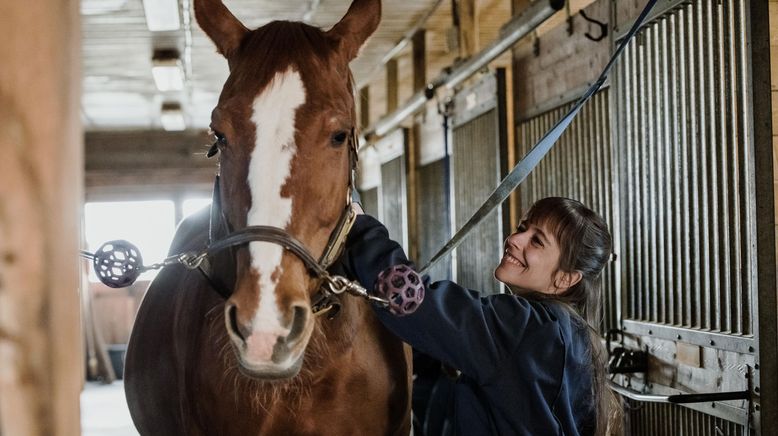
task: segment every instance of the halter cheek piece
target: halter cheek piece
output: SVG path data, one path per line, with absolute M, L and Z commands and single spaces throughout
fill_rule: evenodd
M 267 242 L 277 244 L 296 255 L 314 277 L 320 280 L 319 290 L 312 297 L 311 301 L 313 313 L 317 315 L 326 314 L 331 318 L 336 315 L 340 307 L 338 295 L 346 293 L 362 297 L 386 306 L 389 302 L 385 299 L 371 295 L 360 285 L 341 276 L 332 275 L 326 270 L 342 253 L 347 236 L 356 218 L 356 214 L 352 207 L 352 191 L 355 185 L 354 178 L 357 161 L 357 137 L 352 128 L 349 151 L 350 167 L 345 206 L 322 254 L 318 261 L 313 257 L 303 244 L 283 229 L 270 226 L 248 226 L 234 232 L 221 207 L 219 176 L 215 179 L 209 231 L 209 242 L 207 248 L 198 253 L 185 253 L 178 256 L 177 261 L 191 269 L 197 269 L 202 272 L 216 292 L 225 298 L 229 298 L 235 285 L 235 261 L 234 248 L 252 242 Z M 209 156 L 214 154 L 211 149 Z

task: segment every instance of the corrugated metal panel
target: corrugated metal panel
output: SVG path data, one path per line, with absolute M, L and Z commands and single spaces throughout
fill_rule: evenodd
M 725 420 L 677 405 L 657 403 L 644 403 L 629 400 L 628 404 L 630 413 L 626 430 L 629 436 L 681 436 L 694 435 L 727 436 L 741 436 L 749 434 L 744 425 Z
M 524 214 L 535 201 L 548 196 L 560 196 L 577 199 L 601 215 L 612 228 L 615 220 L 614 204 L 612 196 L 612 151 L 610 135 L 609 92 L 606 88 L 596 95 L 582 109 L 578 116 L 545 158 L 519 188 L 521 208 L 520 214 Z M 520 123 L 517 128 L 518 156 L 524 156 L 535 143 L 571 108 L 571 103 Z M 615 268 L 608 265 L 603 274 L 603 288 L 605 329 L 617 328 L 618 310 L 620 306 Z
M 753 331 L 751 311 L 754 284 L 749 279 L 752 266 L 748 256 L 748 241 L 755 237 L 748 222 L 748 209 L 742 199 L 748 197 L 746 118 L 747 91 L 745 79 L 747 62 L 745 0 L 727 0 L 718 2 L 701 1 L 685 4 L 647 26 L 638 36 L 638 43 L 628 46 L 614 78 L 615 108 L 618 115 L 617 146 L 620 151 L 622 168 L 620 184 L 624 187 L 622 245 L 626 319 L 738 335 L 750 335 Z
M 499 165 L 498 110 L 493 109 L 453 129 L 453 157 L 454 211 L 456 228 L 460 228 L 472 215 L 494 189 L 499 181 L 500 170 Z M 499 292 L 500 286 L 493 276 L 493 272 L 501 257 L 502 245 L 501 208 L 497 208 L 473 231 L 464 240 L 456 250 L 456 280 L 460 285 L 487 293 Z
M 400 156 L 381 165 L 381 210 L 380 219 L 388 229 L 390 238 L 398 242 L 407 250 L 407 219 L 406 196 L 405 169 L 404 156 Z
M 418 265 L 425 265 L 430 259 L 449 239 L 451 235 L 450 224 L 450 217 L 448 209 L 448 196 L 449 182 L 446 176 L 446 168 L 449 162 L 444 158 L 417 168 L 417 179 L 418 183 L 417 194 L 418 205 L 417 210 L 418 228 L 422 230 L 418 236 Z M 450 257 L 442 260 L 429 271 L 429 275 L 434 280 L 451 279 L 451 262 Z

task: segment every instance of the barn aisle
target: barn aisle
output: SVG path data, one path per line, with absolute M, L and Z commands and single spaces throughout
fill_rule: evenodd
M 138 434 L 133 425 L 127 407 L 124 394 L 123 382 L 120 380 L 108 385 L 90 382 L 86 384 L 81 396 L 81 423 L 83 436 L 137 436 Z

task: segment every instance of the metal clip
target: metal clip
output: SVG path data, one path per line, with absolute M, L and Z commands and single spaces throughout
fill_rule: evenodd
M 378 303 L 384 306 L 388 306 L 389 300 L 369 294 L 366 289 L 356 282 L 341 276 L 332 276 L 328 275 L 323 278 L 325 289 L 333 294 L 338 295 L 345 293 L 348 293 L 352 295 L 362 297 L 372 302 Z
M 180 263 L 188 269 L 193 270 L 198 268 L 201 264 L 205 258 L 207 254 L 204 252 L 199 254 L 192 252 L 186 252 L 182 253 L 175 258 L 175 262 Z
M 328 275 L 322 279 L 324 279 L 324 285 L 329 292 L 336 295 L 340 295 L 350 290 L 348 289 L 353 286 L 352 282 L 345 278 L 341 276 L 336 276 Z M 363 287 L 363 291 L 366 293 Z

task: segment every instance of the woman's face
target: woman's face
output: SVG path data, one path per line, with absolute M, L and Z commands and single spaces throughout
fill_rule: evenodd
M 557 272 L 561 253 L 559 245 L 554 234 L 546 224 L 533 224 L 522 221 L 515 232 L 508 237 L 504 244 L 504 253 L 500 263 L 495 270 L 494 274 L 496 278 L 510 287 L 522 290 L 553 294 L 563 291 L 572 284 L 559 282 L 564 274 Z

